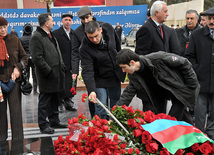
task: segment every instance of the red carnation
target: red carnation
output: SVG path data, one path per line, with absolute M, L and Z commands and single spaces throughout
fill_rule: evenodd
M 156 119 L 166 119 L 166 114 L 164 113 L 160 113 L 156 115 Z
M 130 115 L 134 115 L 135 111 L 132 106 L 128 107 L 127 106 L 127 111 L 129 114 Z
M 107 132 L 109 129 L 110 128 L 106 125 L 103 125 L 102 128 L 104 132 Z
M 185 155 L 195 155 L 192 153 L 188 153 Z
M 182 149 L 178 149 L 176 153 L 173 155 L 183 155 L 183 150 Z
M 71 93 L 75 92 L 75 87 L 72 87 L 70 90 Z
M 134 128 L 138 126 L 138 122 L 137 124 L 134 119 L 128 119 L 127 124 L 128 122 L 128 126 Z
M 155 114 L 150 110 L 145 112 L 144 120 L 148 123 L 149 123 L 153 122 L 156 118 Z
M 142 134 L 142 142 L 145 144 L 149 143 L 150 141 L 151 143 L 152 138 L 151 134 L 147 131 L 144 131 Z
M 71 124 L 78 123 L 78 118 L 74 117 L 73 118 L 68 120 L 68 124 Z
M 194 153 L 198 151 L 199 149 L 199 144 L 197 143 L 193 144 L 191 147 L 191 151 Z
M 207 155 L 211 152 L 212 148 L 208 143 L 202 143 L 204 144 L 200 145 L 199 149 L 201 152 L 202 153 L 206 155 Z
M 133 148 L 129 148 L 127 152 L 129 153 L 127 154 L 133 154 L 131 153 L 135 150 Z
M 151 153 L 156 153 L 158 150 L 158 144 L 154 142 L 153 142 L 146 144 L 146 150 Z
M 82 102 L 85 102 L 88 95 L 85 93 L 83 93 L 82 96 Z
M 120 144 L 120 148 L 122 149 L 126 148 L 126 144 L 124 143 L 122 144 Z
M 136 147 L 135 152 L 136 154 L 139 155 L 140 154 L 140 150 L 137 148 Z
M 133 135 L 136 137 L 137 137 L 141 136 L 143 132 L 141 131 L 143 130 L 137 129 L 133 131 Z
M 79 119 L 86 119 L 86 118 L 82 112 L 81 115 L 78 116 Z
M 76 95 L 77 93 L 78 92 L 73 92 L 72 95 Z
M 160 155 L 170 155 L 169 151 L 165 148 L 162 148 L 161 152 L 160 150 Z

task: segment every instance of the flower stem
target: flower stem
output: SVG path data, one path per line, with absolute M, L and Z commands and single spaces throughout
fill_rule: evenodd
M 101 103 L 97 97 L 96 99 L 100 106 L 102 106 L 106 111 L 118 124 L 128 135 L 129 133 L 126 129 L 119 121 L 109 110 L 109 109 L 106 108 L 102 103 L 102 101 Z

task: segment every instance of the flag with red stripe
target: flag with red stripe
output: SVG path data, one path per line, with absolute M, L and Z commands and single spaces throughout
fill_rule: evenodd
M 105 0 L 55 0 L 54 5 L 55 6 L 83 6 L 98 5 L 105 5 Z
M 214 141 L 209 138 L 201 131 L 195 127 L 190 124 L 183 121 L 178 121 L 162 119 L 158 119 L 160 120 L 155 120 L 154 122 L 144 125 L 142 125 L 143 129 L 147 131 L 151 134 L 153 138 L 160 142 L 169 152 L 173 154 L 177 152 L 178 149 L 183 149 L 187 148 L 191 146 L 195 143 L 203 143 L 207 141 L 208 140 L 213 143 L 214 143 Z

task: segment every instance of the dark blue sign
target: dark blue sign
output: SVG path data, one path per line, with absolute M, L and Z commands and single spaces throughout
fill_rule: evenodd
M 103 7 L 91 7 L 92 12 L 95 18 L 97 18 L 97 21 L 101 21 L 109 23 L 114 27 L 116 26 L 116 25 L 118 21 L 123 28 L 123 30 L 125 35 L 132 29 L 140 26 L 144 24 L 147 19 L 146 15 L 147 11 L 147 5 L 136 5 L 132 6 L 125 6 Z M 0 9 L 0 16 L 1 16 L 5 17 L 8 21 L 9 25 L 8 29 L 8 33 L 12 32 L 11 31 L 11 27 L 14 27 L 15 31 L 19 34 L 19 38 L 22 34 L 23 26 L 27 23 L 29 23 L 36 27 L 36 26 L 40 25 L 38 23 L 38 16 L 39 14 L 47 12 L 47 10 L 45 9 Z M 79 9 L 80 8 L 52 8 L 51 11 L 53 19 L 55 23 L 54 30 L 59 28 L 62 25 L 61 20 L 61 15 L 64 13 L 70 13 L 74 16 L 73 21 L 71 28 L 74 30 L 81 24 L 81 20 L 78 18 L 77 13 Z

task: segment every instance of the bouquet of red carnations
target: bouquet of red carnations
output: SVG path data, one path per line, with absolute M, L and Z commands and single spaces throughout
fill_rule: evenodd
M 64 138 L 61 135 L 54 143 L 55 150 L 57 155 L 65 154 L 68 155 L 72 154 L 81 155 L 117 155 L 130 154 L 135 155 L 139 154 L 146 155 L 168 155 L 172 154 L 181 155 L 187 155 L 214 154 L 214 142 L 199 130 L 186 122 L 176 121 L 175 118 L 165 114 L 158 114 L 156 115 L 150 111 L 144 112 L 140 110 L 135 110 L 131 107 L 123 106 L 114 106 L 111 112 L 121 123 L 126 128 L 128 133 L 121 128 L 115 121 L 107 121 L 96 116 L 90 121 L 83 115 L 68 120 L 69 128 L 69 135 Z

